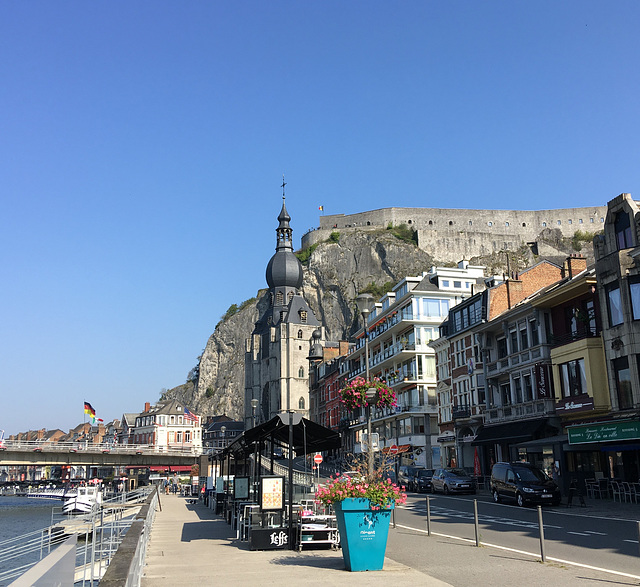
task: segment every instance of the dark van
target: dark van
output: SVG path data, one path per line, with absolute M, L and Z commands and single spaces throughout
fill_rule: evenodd
M 546 504 L 559 505 L 561 500 L 561 493 L 555 482 L 540 469 L 526 462 L 515 462 L 511 463 L 499 462 L 493 466 L 490 484 L 492 495 L 495 502 L 499 503 L 503 498 L 513 500 L 520 506 L 532 504 Z

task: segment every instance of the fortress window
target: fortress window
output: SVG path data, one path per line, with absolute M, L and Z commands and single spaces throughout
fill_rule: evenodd
M 410 225 L 412 224 L 412 220 L 410 218 L 408 221 L 409 226 Z
M 558 225 L 561 225 L 562 223 L 561 219 L 560 221 L 559 219 L 557 222 Z
M 507 220 L 505 223 L 505 227 L 509 227 L 509 223 Z
M 367 226 L 371 225 L 371 222 L 369 221 L 367 221 Z
M 542 227 L 544 227 L 542 228 L 547 227 L 547 223 L 546 222 L 542 222 Z
M 579 219 L 579 224 L 582 224 L 583 222 L 583 220 L 581 219 Z
M 522 225 L 522 227 L 526 227 L 526 223 L 523 222 Z
M 492 227 L 493 225 L 492 221 L 489 221 L 488 224 L 489 227 Z
M 429 220 L 428 225 L 431 225 L 429 226 L 433 225 L 433 221 L 431 220 Z
M 449 226 L 452 226 L 453 225 L 453 221 L 449 221 Z
M 469 226 L 472 226 L 473 223 L 470 219 L 468 222 Z
M 569 223 L 571 226 L 572 222 L 572 219 L 569 219 L 568 221 L 568 225 Z
M 590 223 L 594 223 L 594 218 L 590 218 Z
M 602 223 L 604 222 L 604 218 L 601 217 L 600 220 L 601 224 Z

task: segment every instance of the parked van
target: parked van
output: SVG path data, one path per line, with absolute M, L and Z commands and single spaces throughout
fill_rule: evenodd
M 490 484 L 491 492 L 495 502 L 499 503 L 503 498 L 513 500 L 520 506 L 532 504 L 546 504 L 559 505 L 561 500 L 561 493 L 555 482 L 540 469 L 527 462 L 499 462 L 493 466 Z

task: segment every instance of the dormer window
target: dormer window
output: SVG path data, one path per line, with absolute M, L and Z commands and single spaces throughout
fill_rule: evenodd
M 615 218 L 614 225 L 618 250 L 630 248 L 633 246 L 632 239 L 632 235 L 629 214 L 625 212 L 619 212 Z
M 300 314 L 300 318 L 302 323 L 306 323 L 307 321 L 307 312 L 303 310 L 301 310 L 299 314 Z

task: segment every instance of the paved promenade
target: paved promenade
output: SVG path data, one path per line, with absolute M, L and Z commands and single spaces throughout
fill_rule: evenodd
M 310 550 L 300 553 L 292 551 L 250 551 L 247 542 L 237 541 L 229 525 L 201 503 L 191 505 L 181 496 L 161 495 L 162 510 L 157 512 L 151 533 L 142 587 L 176 586 L 180 584 L 204 586 L 218 584 L 238 586 L 272 585 L 313 587 L 352 586 L 356 584 L 370 586 L 420 585 L 438 587 L 477 587 L 481 585 L 508 587 L 525 582 L 527 587 L 615 585 L 640 585 L 637 580 L 577 567 L 542 563 L 531 557 L 487 547 L 479 548 L 464 542 L 436 536 L 428 537 L 421 533 L 403 528 L 391 529 L 383 571 L 354 573 L 345 571 L 341 551 Z M 592 513 L 606 514 L 606 508 Z

